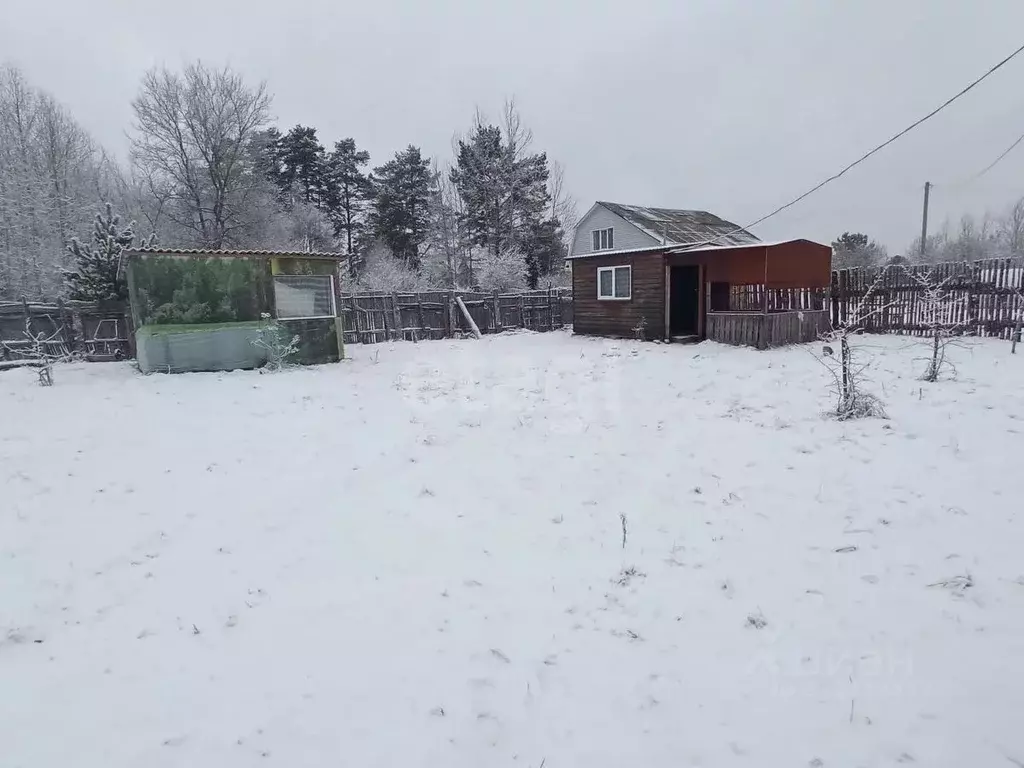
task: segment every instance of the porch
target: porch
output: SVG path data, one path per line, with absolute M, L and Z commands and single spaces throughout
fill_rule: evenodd
M 752 346 L 761 349 L 816 340 L 831 327 L 825 300 L 830 277 L 831 248 L 805 240 L 726 247 L 708 246 L 670 251 L 665 256 L 665 337 L 666 341 L 707 339 L 727 344 Z

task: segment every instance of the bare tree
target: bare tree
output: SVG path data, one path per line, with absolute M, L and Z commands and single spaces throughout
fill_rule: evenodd
M 51 96 L 29 84 L 18 69 L 0 67 L 0 297 L 12 298 L 24 295 L 50 299 L 62 291 L 61 269 L 67 266 L 65 247 L 75 233 L 87 227 L 102 192 L 102 172 L 95 147 L 90 137 Z
M 564 180 L 565 172 L 564 165 L 558 161 L 552 161 L 549 182 L 549 192 L 551 199 L 551 209 L 550 214 L 552 219 L 557 219 L 560 223 L 566 240 L 565 244 L 568 250 L 571 246 L 570 239 L 579 219 L 578 207 L 575 199 L 567 193 Z
M 210 70 L 200 62 L 187 66 L 182 74 L 155 68 L 144 75 L 139 95 L 133 102 L 136 134 L 132 142 L 132 159 L 152 189 L 167 200 L 166 216 L 191 234 L 196 243 L 216 249 L 245 240 L 253 223 L 246 218 L 247 207 L 255 196 L 266 194 L 266 182 L 254 171 L 249 145 L 255 134 L 269 122 L 271 101 L 264 82 L 251 88 L 232 69 Z
M 890 305 L 880 305 L 876 298 L 876 293 L 890 267 L 880 269 L 875 280 L 858 303 L 851 310 L 845 322 L 835 327 L 823 337 L 824 344 L 820 360 L 832 376 L 832 388 L 837 401 L 832 414 L 841 421 L 859 418 L 872 417 L 884 418 L 886 414 L 883 404 L 879 398 L 864 388 L 866 372 L 871 362 L 860 362 L 858 351 L 851 344 L 851 338 L 862 333 L 869 319 Z M 839 353 L 837 358 L 834 347 L 838 343 Z
M 1024 198 L 1020 198 L 999 221 L 999 232 L 998 236 L 1003 245 L 1007 256 L 1014 257 L 1024 255 Z
M 956 371 L 947 356 L 947 347 L 956 339 L 958 334 L 964 327 L 968 314 L 968 299 L 965 293 L 956 290 L 964 275 L 959 271 L 939 281 L 933 270 L 922 276 L 911 268 L 903 267 L 910 278 L 921 287 L 920 297 L 923 322 L 926 327 L 931 349 L 925 372 L 921 375 L 922 381 L 937 382 L 945 369 Z

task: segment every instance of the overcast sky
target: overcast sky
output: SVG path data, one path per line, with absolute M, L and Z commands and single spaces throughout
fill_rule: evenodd
M 476 107 L 496 116 L 504 99 L 514 95 L 539 147 L 566 166 L 567 183 L 583 211 L 596 199 L 653 206 L 706 209 L 744 225 L 791 198 L 936 106 L 1024 42 L 1024 2 L 1017 0 L 521 0 L 498 2 L 483 0 L 290 0 L 160 0 L 0 0 L 0 59 L 18 64 L 33 83 L 52 92 L 104 145 L 124 155 L 133 97 L 143 70 L 160 63 L 175 67 L 196 57 L 214 65 L 229 63 L 251 80 L 267 80 L 280 126 L 315 125 L 324 144 L 351 135 L 378 163 L 409 142 L 446 161 L 453 132 L 467 129 Z M 967 212 L 999 211 L 1024 193 L 1024 144 L 985 177 L 967 185 L 959 183 L 986 166 L 1024 132 L 1024 59 L 1023 54 L 969 95 L 836 183 L 756 230 L 764 238 L 802 236 L 829 241 L 844 230 L 862 230 L 900 253 L 919 231 L 923 182 L 934 181 L 932 222 Z

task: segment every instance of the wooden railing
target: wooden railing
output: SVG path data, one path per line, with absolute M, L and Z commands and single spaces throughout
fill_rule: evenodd
M 754 312 L 708 312 L 706 320 L 706 339 L 726 344 L 752 346 L 760 349 L 814 341 L 818 339 L 829 330 L 828 312 L 824 310 L 799 310 L 766 313 Z

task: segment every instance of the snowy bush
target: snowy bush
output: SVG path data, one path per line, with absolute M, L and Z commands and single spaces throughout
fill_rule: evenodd
M 512 292 L 527 289 L 526 279 L 527 269 L 525 253 L 516 248 L 504 249 L 497 254 L 487 253 L 482 255 L 476 271 L 477 284 L 480 290 L 487 291 Z
M 276 372 L 282 370 L 298 350 L 299 337 L 295 334 L 289 339 L 286 329 L 277 323 L 270 320 L 270 314 L 262 313 L 259 337 L 252 341 L 253 346 L 264 351 L 268 357 L 264 371 Z
M 346 275 L 342 279 L 342 290 L 348 292 L 372 291 L 395 292 L 413 292 L 428 289 L 428 281 L 404 262 L 394 257 L 388 249 L 381 246 L 374 246 L 365 256 L 362 267 L 354 280 Z

